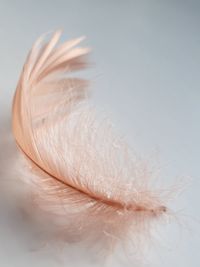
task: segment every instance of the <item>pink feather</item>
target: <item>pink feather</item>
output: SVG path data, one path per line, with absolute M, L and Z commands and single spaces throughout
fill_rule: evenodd
M 139 161 L 132 155 L 124 141 L 117 137 L 107 121 L 97 121 L 94 110 L 87 105 L 87 91 L 88 81 L 78 78 L 69 77 L 73 71 L 82 69 L 87 66 L 86 57 L 90 49 L 76 47 L 84 38 L 72 40 L 56 47 L 61 34 L 58 30 L 46 44 L 43 36 L 35 43 L 25 63 L 16 91 L 13 103 L 13 113 L 12 118 L 13 132 L 17 145 L 25 160 L 22 180 L 26 183 L 30 197 L 29 201 L 32 207 L 29 213 L 34 216 L 37 211 L 51 219 L 50 224 L 55 225 L 57 235 L 65 240 L 99 240 L 107 248 L 111 249 L 116 242 L 132 236 L 139 236 L 145 231 L 151 232 L 151 223 L 160 218 L 164 217 L 168 210 L 164 202 L 165 199 L 160 192 L 150 186 L 151 174 L 143 163 Z

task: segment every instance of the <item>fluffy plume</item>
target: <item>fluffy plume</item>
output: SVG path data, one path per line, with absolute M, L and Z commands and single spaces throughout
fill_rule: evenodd
M 12 121 L 13 127 L 13 133 L 18 147 L 25 160 L 22 178 L 28 188 L 29 201 L 32 206 L 29 213 L 33 215 L 37 211 L 51 218 L 49 224 L 56 226 L 56 232 L 62 239 L 70 241 L 91 240 L 103 241 L 106 248 L 112 249 L 116 242 L 132 236 L 139 236 L 144 230 L 151 232 L 150 223 L 165 215 L 167 210 L 161 193 L 150 187 L 151 174 L 143 162 L 139 161 L 132 156 L 126 144 L 114 134 L 111 126 L 106 120 L 98 121 L 94 111 L 87 103 L 87 89 L 88 83 L 85 79 L 69 77 L 73 71 L 82 69 L 87 65 L 86 56 L 89 52 L 89 48 L 76 48 L 83 38 L 73 40 L 57 45 L 61 32 L 57 31 L 47 43 L 44 36 L 38 39 L 29 54 L 25 64 L 14 96 Z

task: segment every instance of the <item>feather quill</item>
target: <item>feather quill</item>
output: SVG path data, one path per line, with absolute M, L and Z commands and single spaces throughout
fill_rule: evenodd
M 122 240 L 127 236 L 139 236 L 144 230 L 150 232 L 150 223 L 154 220 L 163 216 L 167 210 L 161 193 L 150 186 L 151 174 L 143 163 L 134 158 L 124 141 L 116 136 L 110 124 L 105 120 L 98 122 L 94 110 L 87 105 L 87 93 L 88 81 L 80 78 L 73 78 L 71 74 L 75 71 L 83 69 L 87 66 L 86 56 L 90 50 L 86 48 L 76 47 L 85 38 L 80 38 L 66 42 L 58 46 L 58 41 L 61 35 L 61 31 L 56 31 L 47 43 L 44 35 L 37 40 L 29 54 L 26 61 L 18 83 L 13 102 L 12 122 L 13 132 L 18 148 L 25 159 L 23 180 L 29 187 L 29 195 L 33 206 L 32 213 L 37 209 L 51 217 L 51 223 L 57 226 L 57 230 L 64 240 L 100 240 L 104 241 L 104 247 L 111 248 L 117 240 Z

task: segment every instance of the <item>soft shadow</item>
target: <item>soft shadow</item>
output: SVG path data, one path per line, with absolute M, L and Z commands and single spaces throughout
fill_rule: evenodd
M 0 177 L 1 177 L 0 181 L 1 181 L 8 178 L 9 180 L 9 177 L 8 177 L 11 170 L 14 165 L 17 156 L 17 152 L 15 143 L 12 135 L 11 124 L 11 120 L 10 116 L 6 115 L 1 119 L 0 125 L 1 123 L 0 134 Z

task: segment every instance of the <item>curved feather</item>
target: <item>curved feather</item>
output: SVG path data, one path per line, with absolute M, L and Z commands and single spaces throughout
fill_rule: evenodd
M 29 168 L 24 175 L 25 182 L 30 185 L 33 202 L 48 213 L 57 215 L 56 219 L 73 239 L 82 237 L 95 236 L 103 237 L 109 240 L 113 237 L 122 237 L 126 231 L 138 231 L 138 226 L 143 227 L 148 219 L 164 213 L 166 209 L 160 198 L 160 194 L 150 188 L 149 181 L 151 174 L 145 166 L 130 155 L 129 150 L 123 140 L 116 137 L 109 123 L 105 121 L 98 122 L 94 111 L 85 104 L 81 104 L 87 95 L 88 82 L 84 79 L 69 77 L 70 72 L 84 68 L 87 64 L 84 57 L 90 52 L 88 48 L 76 48 L 83 38 L 80 38 L 66 42 L 60 46 L 56 46 L 62 32 L 58 31 L 51 36 L 50 42 L 44 43 L 44 35 L 35 43 L 25 63 L 15 94 L 13 105 L 13 131 L 17 145 L 26 158 Z

